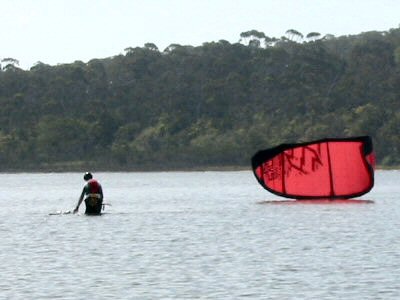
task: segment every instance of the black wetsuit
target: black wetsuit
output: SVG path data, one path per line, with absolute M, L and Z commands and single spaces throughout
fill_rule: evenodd
M 101 214 L 103 199 L 103 193 L 101 185 L 94 179 L 90 179 L 83 189 L 82 194 L 86 195 L 85 202 L 86 209 L 84 214 L 97 215 Z

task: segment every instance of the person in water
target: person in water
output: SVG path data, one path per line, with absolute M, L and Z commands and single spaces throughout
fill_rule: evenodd
M 101 212 L 103 200 L 103 194 L 102 187 L 98 181 L 94 179 L 92 174 L 89 172 L 84 173 L 84 180 L 88 183 L 84 187 L 81 194 L 77 205 L 73 212 L 73 213 L 77 213 L 80 205 L 86 195 L 85 202 L 86 207 L 85 214 L 100 214 Z

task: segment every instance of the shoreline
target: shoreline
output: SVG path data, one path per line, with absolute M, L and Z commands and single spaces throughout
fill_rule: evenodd
M 170 168 L 153 168 L 147 167 L 125 168 L 102 168 L 92 167 L 88 166 L 79 168 L 75 167 L 69 167 L 61 168 L 61 166 L 56 166 L 53 168 L 48 167 L 35 169 L 33 168 L 22 169 L 18 168 L 12 168 L 8 169 L 0 170 L 0 174 L 17 174 L 28 173 L 32 174 L 39 173 L 79 173 L 83 172 L 88 171 L 95 173 L 140 173 L 163 172 L 227 172 L 252 171 L 251 166 L 235 166 L 230 165 L 226 166 L 202 166 L 192 167 Z M 400 170 L 400 166 L 377 166 L 374 171 L 393 171 Z
M 221 172 L 244 171 L 252 171 L 251 166 L 204 166 L 192 167 L 170 168 L 153 168 L 147 167 L 125 168 L 102 168 L 92 167 L 88 166 L 79 168 L 74 167 L 72 168 L 69 167 L 61 168 L 59 166 L 52 168 L 30 168 L 24 169 L 16 168 L 12 168 L 0 170 L 0 174 L 8 174 L 31 173 L 78 173 L 87 171 L 99 173 L 132 173 L 136 172 L 139 173 L 162 172 Z

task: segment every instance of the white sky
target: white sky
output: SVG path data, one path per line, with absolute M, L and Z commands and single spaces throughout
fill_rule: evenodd
M 280 38 L 289 29 L 294 29 L 305 35 L 310 32 L 318 32 L 322 35 L 331 34 L 337 36 L 355 34 L 372 30 L 383 31 L 400 27 L 400 0 L 394 0 L 0 0 L 0 60 L 9 57 L 19 60 L 21 68 L 28 69 L 39 61 L 52 65 L 80 60 L 86 62 L 94 58 L 104 58 L 123 53 L 126 47 L 141 47 L 148 42 L 156 44 L 161 52 L 172 43 L 197 46 L 205 42 L 217 41 L 223 39 L 233 43 L 238 41 L 242 32 L 254 29 L 263 32 L 268 36 Z

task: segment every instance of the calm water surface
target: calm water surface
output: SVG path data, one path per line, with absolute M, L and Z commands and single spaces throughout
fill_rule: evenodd
M 250 171 L 236 172 L 101 173 L 95 174 L 104 186 L 105 201 L 112 204 L 102 216 L 84 216 L 84 203 L 78 215 L 48 215 L 52 212 L 74 209 L 83 185 L 82 174 L 75 173 L 55 174 L 0 174 L 0 220 L 0 299 L 9 299 L 400 299 L 400 244 L 399 240 L 400 214 L 400 171 L 377 171 L 375 188 L 361 199 L 374 200 L 374 204 L 301 204 L 291 205 L 259 204 L 264 200 L 280 200 L 260 187 Z

